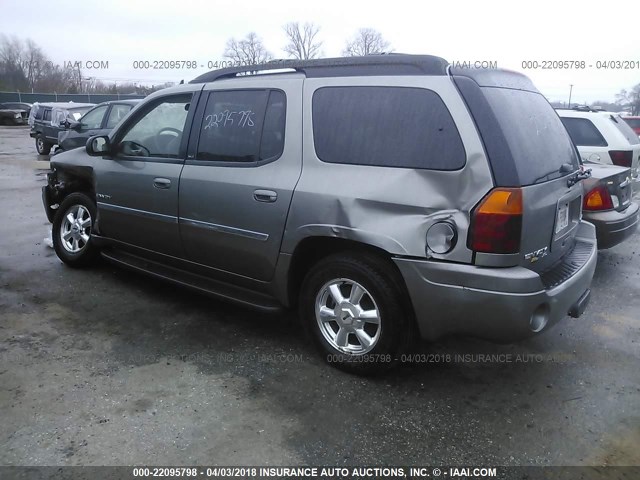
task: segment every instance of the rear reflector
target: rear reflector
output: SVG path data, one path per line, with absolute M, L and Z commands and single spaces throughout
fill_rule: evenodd
M 631 167 L 632 163 L 633 151 L 625 151 L 613 150 L 609 152 L 610 156 L 614 165 L 625 167 Z
M 611 196 L 605 186 L 601 184 L 598 184 L 588 192 L 586 194 L 583 201 L 583 209 L 586 210 L 591 211 L 610 210 L 614 208 Z
M 481 201 L 472 213 L 471 224 L 468 240 L 468 247 L 477 252 L 500 254 L 518 253 L 520 249 L 523 210 L 522 191 L 518 188 L 496 188 L 489 192 Z

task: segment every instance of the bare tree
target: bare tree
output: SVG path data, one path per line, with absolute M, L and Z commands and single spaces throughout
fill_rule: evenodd
M 224 57 L 242 65 L 250 65 L 264 63 L 273 58 L 270 52 L 267 51 L 261 40 L 254 32 L 250 32 L 244 39 L 238 40 L 232 38 L 227 41 Z
M 343 55 L 348 56 L 362 56 L 382 53 L 388 51 L 390 44 L 382 37 L 381 33 L 374 29 L 368 28 L 363 28 L 358 31 L 353 39 L 347 42 L 345 49 L 343 51 Z
M 640 115 L 640 84 L 636 84 L 631 90 L 622 89 L 615 97 L 616 103 L 623 107 L 629 107 L 631 115 Z
M 288 39 L 289 43 L 284 47 L 284 51 L 289 55 L 294 58 L 302 60 L 317 58 L 321 55 L 322 42 L 317 40 L 316 38 L 321 28 L 313 23 L 306 23 L 302 26 L 297 22 L 291 22 L 286 24 L 283 28 Z

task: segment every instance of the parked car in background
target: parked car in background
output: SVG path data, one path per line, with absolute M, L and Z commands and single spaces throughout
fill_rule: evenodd
M 108 135 L 90 137 L 85 147 L 54 155 L 42 199 L 52 229 L 55 252 L 64 263 L 77 268 L 91 264 L 100 255 L 114 263 L 266 312 L 295 307 L 327 362 L 358 373 L 384 369 L 396 363 L 417 333 L 431 341 L 450 334 L 465 334 L 508 343 L 542 332 L 566 316 L 580 317 L 587 305 L 597 258 L 595 227 L 582 219 L 583 173 L 576 149 L 551 105 L 526 76 L 511 71 L 453 68 L 439 57 L 391 54 L 291 62 L 286 72 L 251 76 L 254 71 L 282 69 L 278 63 L 225 69 L 204 74 L 190 83 L 152 93 Z
M 630 168 L 633 181 L 640 181 L 638 168 L 640 163 L 640 138 L 622 118 L 617 114 L 609 112 L 597 111 L 581 107 L 577 109 L 556 109 L 558 114 L 577 148 L 584 162 L 614 165 Z
M 640 116 L 622 116 L 623 120 L 629 125 L 638 136 L 640 136 Z
M 58 147 L 54 153 L 58 153 L 62 151 L 85 146 L 87 140 L 90 136 L 97 135 L 106 135 L 130 112 L 132 108 L 140 102 L 139 98 L 131 100 L 122 100 L 103 102 L 85 113 L 81 118 L 76 121 L 67 121 L 64 129 L 58 133 Z
M 28 115 L 27 111 L 21 108 L 17 108 L 13 106 L 15 104 L 5 103 L 0 103 L 0 124 L 5 125 L 27 125 Z
M 590 169 L 592 173 L 590 178 L 583 181 L 584 190 L 583 205 L 583 218 L 595 225 L 599 249 L 610 248 L 622 242 L 636 231 L 639 219 L 639 205 L 633 201 L 633 184 L 629 168 L 610 165 L 603 165 L 591 163 L 585 163 L 584 167 Z
M 4 105 L 8 108 L 23 110 L 26 112 L 28 118 L 32 105 L 31 103 L 21 102 L 3 102 L 2 105 Z
M 35 139 L 36 149 L 39 154 L 44 155 L 48 154 L 53 146 L 57 144 L 58 140 L 58 133 L 66 128 L 66 122 L 77 122 L 81 116 L 96 105 L 89 103 L 59 102 L 52 102 L 50 103 L 34 103 L 29 116 L 29 123 L 31 126 L 30 136 Z

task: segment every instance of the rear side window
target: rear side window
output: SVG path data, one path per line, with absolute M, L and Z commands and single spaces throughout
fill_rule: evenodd
M 275 159 L 281 155 L 284 145 L 286 106 L 286 100 L 283 92 L 274 90 L 234 90 L 232 91 L 215 91 L 210 93 L 205 110 L 196 156 L 197 160 L 225 162 L 256 162 Z
M 640 143 L 640 139 L 630 126 L 618 115 L 612 115 L 608 118 L 613 122 L 615 126 L 620 132 L 627 140 L 630 144 L 634 145 Z
M 318 89 L 313 95 L 313 129 L 316 154 L 323 162 L 363 165 L 441 170 L 457 170 L 464 166 L 466 158 L 464 147 L 453 119 L 441 98 L 433 91 L 421 88 L 360 86 L 354 87 L 326 87 Z
M 45 109 L 43 115 L 43 120 L 46 121 L 50 121 L 51 119 L 51 109 Z
M 36 115 L 36 119 L 41 120 L 43 119 L 44 111 L 45 110 L 41 108 L 37 108 Z
M 607 142 L 599 131 L 589 119 L 577 118 L 561 117 L 562 122 L 569 133 L 570 137 L 577 146 L 585 146 L 604 147 L 608 146 Z

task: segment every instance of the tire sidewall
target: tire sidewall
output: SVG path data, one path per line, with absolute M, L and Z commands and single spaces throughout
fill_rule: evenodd
M 73 207 L 79 205 L 84 207 L 88 210 L 92 220 L 91 233 L 95 225 L 97 210 L 95 203 L 86 195 L 82 193 L 72 193 L 65 198 L 56 212 L 52 227 L 52 238 L 55 251 L 57 255 L 64 263 L 73 267 L 79 267 L 86 266 L 94 262 L 98 253 L 97 249 L 93 244 L 91 237 L 83 249 L 77 253 L 68 252 L 62 244 L 62 240 L 60 236 L 60 231 L 62 223 L 68 212 Z

